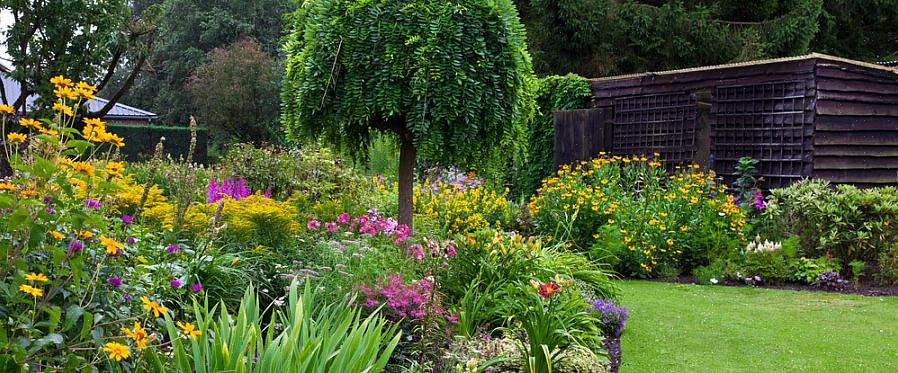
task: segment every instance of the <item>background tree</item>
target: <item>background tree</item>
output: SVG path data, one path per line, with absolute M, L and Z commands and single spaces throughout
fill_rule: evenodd
M 231 139 L 253 143 L 270 142 L 277 139 L 281 131 L 278 125 L 278 83 L 280 72 L 276 71 L 273 59 L 261 47 L 255 40 L 246 38 L 226 47 L 213 49 L 208 55 L 208 62 L 197 68 L 190 80 L 188 87 L 197 109 L 199 122 L 212 129 L 211 133 L 220 142 L 225 142 Z
M 588 77 L 668 69 L 751 60 L 761 58 L 788 56 L 807 53 L 811 42 L 818 30 L 818 20 L 822 11 L 823 0 L 776 0 L 742 1 L 733 0 L 651 1 L 617 0 L 517 0 L 530 37 L 535 69 L 542 74 L 564 74 L 572 72 Z
M 399 176 L 399 221 L 404 224 L 412 224 L 412 192 L 414 165 L 417 153 L 428 159 L 459 164 L 482 164 L 484 160 L 512 154 L 522 141 L 523 127 L 533 108 L 530 86 L 532 71 L 522 28 L 511 0 L 482 1 L 462 0 L 449 2 L 422 0 L 306 0 L 292 16 L 285 49 L 288 55 L 282 99 L 284 122 L 291 140 L 322 136 L 336 144 L 351 146 L 357 155 L 364 156 L 374 130 L 395 135 L 400 145 Z
M 250 37 L 256 40 L 263 51 L 276 57 L 284 21 L 283 15 L 290 10 L 291 2 L 279 0 L 157 0 L 164 10 L 163 20 L 160 24 L 159 42 L 153 50 L 147 68 L 142 71 L 136 85 L 126 99 L 129 104 L 147 109 L 157 113 L 163 122 L 174 124 L 186 124 L 191 114 L 203 116 L 197 109 L 187 87 L 195 70 L 208 61 L 210 50 L 227 46 L 245 37 Z M 154 0 L 142 0 L 141 7 Z
M 835 55 L 872 62 L 898 59 L 898 0 L 868 0 L 864 1 L 850 0 L 825 0 L 824 5 L 824 12 L 820 19 L 821 30 L 812 43 L 812 50 Z
M 0 86 L 0 99 L 5 103 L 24 110 L 27 97 L 33 94 L 40 95 L 39 107 L 46 107 L 54 95 L 49 79 L 56 75 L 64 75 L 73 79 L 86 81 L 109 93 L 109 103 L 96 113 L 86 113 L 91 116 L 104 116 L 132 85 L 137 73 L 143 65 L 156 36 L 156 24 L 160 14 L 156 7 L 144 7 L 140 13 L 132 12 L 126 0 L 87 1 L 80 0 L 12 1 L 0 1 L 0 11 L 11 13 L 14 22 L 3 32 L 5 46 L 11 60 L 13 70 L 8 74 L 22 86 L 20 97 L 10 97 Z M 116 81 L 112 79 L 118 72 L 124 78 Z M 113 87 L 110 82 L 118 83 Z

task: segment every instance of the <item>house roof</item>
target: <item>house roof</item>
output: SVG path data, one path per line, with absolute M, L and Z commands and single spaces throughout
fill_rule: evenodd
M 898 70 L 883 64 L 878 64 L 870 63 L 839 57 L 818 53 L 812 53 L 804 55 L 791 57 L 776 58 L 759 60 L 717 65 L 712 65 L 690 68 L 653 72 L 645 72 L 589 79 L 592 81 L 603 81 L 663 75 L 669 75 L 712 70 L 726 69 L 794 61 L 798 61 L 812 59 L 821 59 L 847 63 L 867 68 L 875 69 L 898 74 Z
M 113 108 L 103 117 L 107 119 L 144 119 L 148 120 L 155 119 L 158 115 L 154 113 L 119 103 L 116 103 Z M 2 83 L 6 93 L 6 96 L 9 101 L 14 101 L 21 95 L 21 88 L 19 82 L 2 73 Z M 86 102 L 89 111 L 97 111 L 103 108 L 110 100 L 97 97 Z M 31 107 L 38 98 L 34 93 L 26 98 L 26 107 Z

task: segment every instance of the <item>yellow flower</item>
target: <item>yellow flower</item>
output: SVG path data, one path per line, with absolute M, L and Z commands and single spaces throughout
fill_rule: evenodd
M 50 82 L 53 84 L 58 87 L 62 86 L 63 87 L 69 87 L 73 84 L 71 80 L 61 75 L 51 77 Z
M 55 102 L 52 108 L 53 110 L 64 114 L 68 116 L 74 116 L 74 111 L 72 107 L 65 104 L 61 102 Z
M 93 237 L 93 233 L 89 231 L 80 231 L 78 234 L 79 237 L 83 239 L 89 239 Z
M 85 118 L 84 121 L 85 125 L 88 126 L 100 127 L 105 128 L 105 122 L 98 118 Z
M 673 241 L 672 239 L 668 238 L 666 241 L 666 242 L 668 246 L 672 246 L 674 242 Z
M 103 350 L 107 353 L 110 360 L 114 360 L 118 362 L 124 359 L 129 358 L 131 353 L 129 348 L 125 345 L 113 342 L 105 343 L 105 346 Z
M 109 176 L 117 177 L 115 176 L 121 176 L 124 169 L 124 163 L 120 162 L 108 162 L 105 167 L 104 172 Z
M 85 82 L 78 82 L 75 88 L 75 92 L 82 97 L 89 100 L 95 98 L 94 94 L 96 91 L 97 87 L 89 84 Z
M 0 113 L 6 114 L 10 115 L 15 113 L 15 111 L 13 107 L 8 105 L 2 104 L 0 104 Z
M 681 225 L 680 230 L 681 232 L 685 232 L 688 231 L 688 226 L 684 226 L 686 225 L 682 226 Z
M 13 191 L 17 189 L 16 185 L 12 183 L 8 182 L 3 182 L 1 183 L 0 184 L 0 190 L 2 190 Z
M 193 339 L 197 339 L 197 336 L 201 335 L 201 331 L 196 329 L 195 325 L 191 323 L 187 323 L 177 322 L 177 326 L 181 329 L 184 335 Z
M 9 142 L 15 144 L 24 142 L 27 138 L 28 137 L 24 134 L 19 133 L 15 132 L 11 132 L 7 134 L 7 138 Z
M 42 289 L 33 287 L 32 286 L 23 284 L 19 286 L 19 290 L 24 293 L 31 295 L 36 298 L 42 296 L 43 294 Z
M 655 225 L 659 222 L 655 219 L 651 219 L 648 223 L 650 225 Z
M 690 199 L 690 203 L 694 204 L 698 202 L 700 200 L 696 197 L 694 196 Z
M 25 275 L 25 279 L 28 281 L 41 282 L 45 282 L 49 281 L 48 277 L 41 273 L 31 273 Z
M 121 328 L 126 337 L 131 339 L 135 341 L 138 349 L 142 350 L 146 348 L 148 340 L 148 334 L 145 329 L 143 329 L 139 322 L 135 321 L 133 329 Z
M 79 97 L 75 90 L 69 87 L 57 87 L 54 91 L 54 95 L 59 98 L 62 99 L 76 100 Z
M 122 247 L 122 244 L 115 240 L 107 237 L 101 234 L 99 237 L 100 242 L 105 246 L 107 254 L 112 255 L 117 255 L 120 251 Z
M 82 173 L 89 176 L 93 176 L 95 172 L 94 168 L 91 164 L 87 162 L 80 161 L 78 162 L 73 162 L 73 168 L 75 172 Z
M 18 121 L 20 125 L 26 128 L 33 128 L 37 130 L 41 130 L 42 126 L 40 122 L 34 119 L 28 118 L 22 118 Z
M 66 236 L 60 232 L 54 230 L 50 232 L 50 233 L 53 238 L 57 240 L 61 240 L 65 238 Z
M 160 304 L 156 301 L 151 301 L 145 296 L 141 296 L 141 300 L 143 304 L 143 308 L 146 310 L 151 310 L 156 318 L 160 317 L 160 315 L 167 313 L 168 309 Z

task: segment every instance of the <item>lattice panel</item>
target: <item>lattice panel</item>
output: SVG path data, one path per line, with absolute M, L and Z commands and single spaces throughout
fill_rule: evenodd
M 711 151 L 714 155 L 715 169 L 730 184 L 734 179 L 734 168 L 739 158 L 746 156 L 759 160 L 759 174 L 765 178 L 764 186 L 770 188 L 786 186 L 795 180 L 807 175 L 807 170 L 810 160 L 810 145 L 813 128 L 813 93 L 807 81 L 787 81 L 760 84 L 717 87 L 712 106 Z
M 696 101 L 694 96 L 686 93 L 653 95 L 629 97 L 615 100 L 614 109 L 614 121 L 612 147 L 612 153 L 616 155 L 650 155 L 654 153 L 660 153 L 662 159 L 666 160 L 672 168 L 674 164 L 692 162 L 695 156 L 696 118 Z

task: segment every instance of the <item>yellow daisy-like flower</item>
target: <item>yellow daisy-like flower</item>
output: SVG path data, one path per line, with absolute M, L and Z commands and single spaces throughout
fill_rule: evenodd
M 25 275 L 25 279 L 28 281 L 39 282 L 48 282 L 49 280 L 47 276 L 41 273 L 31 273 Z
M 61 102 L 55 102 L 52 108 L 53 110 L 64 114 L 68 116 L 74 116 L 74 111 L 72 107 L 65 104 Z
M 78 96 L 77 92 L 73 89 L 69 87 L 57 87 L 54 91 L 54 95 L 59 98 L 62 99 L 77 100 Z
M 58 87 L 62 86 L 63 87 L 68 87 L 72 86 L 73 83 L 71 79 L 66 78 L 62 75 L 58 75 L 53 77 L 50 80 L 51 84 L 53 84 Z
M 155 317 L 160 317 L 160 315 L 167 313 L 168 309 L 160 304 L 156 301 L 151 301 L 145 296 L 141 296 L 141 300 L 143 304 L 143 308 L 146 310 L 152 311 Z
M 66 236 L 60 232 L 54 230 L 50 232 L 51 237 L 57 240 L 61 240 L 65 238 Z
M 105 127 L 105 122 L 98 118 L 85 118 L 84 121 L 85 125 L 90 126 L 101 127 Z
M 43 295 L 43 293 L 42 289 L 30 286 L 30 285 L 23 284 L 19 286 L 19 290 L 24 293 L 31 295 L 35 298 L 39 297 Z
M 107 255 L 116 255 L 121 252 L 122 244 L 115 240 L 107 237 L 103 235 L 99 235 L 99 239 L 101 243 L 106 249 Z
M 93 237 L 93 233 L 90 231 L 80 231 L 78 234 L 79 237 L 83 239 L 89 239 Z
M 108 162 L 105 167 L 104 172 L 109 176 L 118 177 L 116 176 L 121 176 L 124 170 L 124 163 L 120 162 Z
M 93 176 L 95 172 L 94 166 L 87 162 L 79 161 L 81 162 L 73 162 L 72 166 L 75 172 L 84 174 L 89 176 Z
M 666 242 L 668 246 L 672 246 L 674 243 L 675 242 L 671 239 L 669 237 L 666 241 Z
M 36 130 L 40 130 L 42 127 L 41 123 L 37 120 L 29 118 L 22 118 L 18 121 L 20 125 L 26 128 L 32 128 Z
M 195 325 L 191 323 L 187 323 L 177 322 L 176 324 L 182 331 L 185 336 L 190 338 L 195 339 L 202 333 L 201 331 L 196 329 Z
M 121 137 L 112 133 L 107 132 L 103 132 L 103 133 L 99 135 L 101 141 L 112 144 L 117 147 L 122 147 L 125 145 L 123 141 L 124 139 Z
M 15 132 L 11 132 L 7 134 L 7 140 L 11 143 L 13 144 L 22 143 L 27 140 L 27 136 L 24 134 L 19 133 Z
M 129 347 L 125 345 L 114 342 L 106 343 L 103 350 L 108 354 L 108 358 L 115 361 L 120 362 L 121 360 L 129 358 L 131 354 Z
M 10 105 L 0 104 L 0 113 L 4 114 L 11 115 L 15 113 L 15 109 L 11 106 Z
M 96 91 L 97 87 L 89 84 L 85 82 L 78 82 L 75 88 L 75 92 L 79 95 L 85 99 L 89 100 L 95 98 L 94 94 Z
M 146 330 L 142 328 L 140 322 L 135 321 L 133 329 L 121 328 L 126 337 L 134 340 L 138 349 L 141 350 L 145 349 L 150 338 Z
M 0 190 L 11 191 L 13 191 L 17 189 L 17 187 L 15 184 L 8 182 L 3 182 L 1 183 L 0 184 Z

